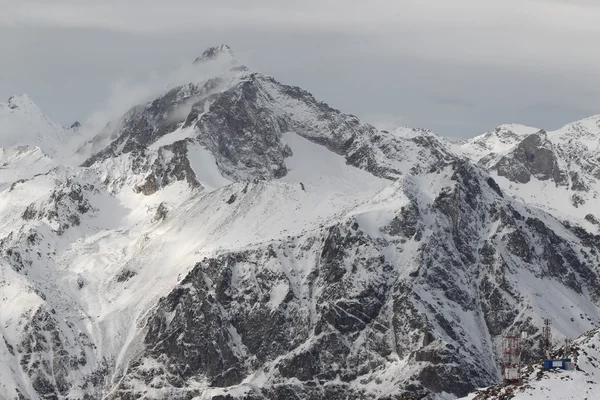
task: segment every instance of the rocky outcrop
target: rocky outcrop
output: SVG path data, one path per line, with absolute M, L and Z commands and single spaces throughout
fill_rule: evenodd
M 215 91 L 223 81 L 215 77 L 199 84 L 188 84 L 176 87 L 170 90 L 162 96 L 144 105 L 137 106 L 128 111 L 118 122 L 110 135 L 112 140 L 108 146 L 92 156 L 83 163 L 83 167 L 88 167 L 99 161 L 122 154 L 131 153 L 138 154 L 162 137 L 176 130 L 178 126 L 184 122 L 194 103 L 201 101 Z
M 57 186 L 52 192 L 47 200 L 40 203 L 31 203 L 23 213 L 21 217 L 25 220 L 40 219 L 45 219 L 54 227 L 58 234 L 62 234 L 66 230 L 73 226 L 79 226 L 81 222 L 81 217 L 86 214 L 94 210 L 86 194 L 95 190 L 93 185 L 86 184 L 82 185 L 74 180 L 68 180 Z
M 170 145 L 164 146 L 159 149 L 156 159 L 149 168 L 149 173 L 145 178 L 144 183 L 134 188 L 134 192 L 150 195 L 172 183 L 178 181 L 185 181 L 192 188 L 196 188 L 201 187 L 191 166 L 187 156 L 188 152 L 186 141 L 178 141 Z
M 512 181 L 522 183 L 526 183 L 530 181 L 532 176 L 540 180 L 552 180 L 559 186 L 568 184 L 568 180 L 565 172 L 560 168 L 554 148 L 543 130 L 527 137 L 517 145 L 515 149 L 501 159 L 491 168 L 497 171 L 499 176 L 503 176 Z

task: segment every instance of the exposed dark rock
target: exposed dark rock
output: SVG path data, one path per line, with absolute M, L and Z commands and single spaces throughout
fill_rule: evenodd
M 135 192 L 150 196 L 160 189 L 176 181 L 186 181 L 190 187 L 194 188 L 201 187 L 191 166 L 187 154 L 187 141 L 183 140 L 174 143 L 170 145 L 164 146 L 159 149 L 158 156 L 150 168 L 150 171 L 143 184 L 135 188 Z
M 254 171 L 254 175 L 266 178 L 286 176 L 287 169 L 283 160 L 292 154 L 290 148 L 282 142 L 281 137 L 282 133 L 292 130 L 288 118 L 281 116 L 277 117 L 268 109 L 263 106 L 261 99 L 264 94 L 261 90 L 257 75 L 252 77 L 217 97 L 211 105 L 210 110 L 199 119 L 196 125 L 198 131 L 202 133 L 199 139 L 213 154 L 217 155 L 218 167 L 228 176 L 234 178 L 240 164 Z
M 572 171 L 570 174 L 572 184 L 571 186 L 571 190 L 586 192 L 589 191 L 589 187 L 585 184 L 581 178 L 580 174 L 578 172 Z
M 586 202 L 584 198 L 578 194 L 577 195 L 576 193 L 571 196 L 571 201 L 574 207 L 577 208 L 580 206 L 585 204 Z
M 229 199 L 228 199 L 226 203 L 228 204 L 232 204 L 234 203 L 236 199 L 236 195 L 234 194 L 232 194 Z
M 42 306 L 32 317 L 29 323 L 24 327 L 22 340 L 16 347 L 17 352 L 22 355 L 20 362 L 20 366 L 25 374 L 30 378 L 34 389 L 43 399 L 58 399 L 66 396 L 72 385 L 70 377 L 71 371 L 76 370 L 87 363 L 85 352 L 77 353 L 77 349 L 86 345 L 82 342 L 69 343 L 60 329 L 58 321 Z
M 192 107 L 194 103 L 211 94 L 221 82 L 219 79 L 211 79 L 199 85 L 189 84 L 174 88 L 159 98 L 144 105 L 134 107 L 120 120 L 115 129 L 110 135 L 114 139 L 110 145 L 85 161 L 82 165 L 88 167 L 99 161 L 121 154 L 132 153 L 141 153 L 148 146 L 165 135 L 174 131 L 186 119 L 187 113 L 182 112 L 182 108 Z
M 138 193 L 141 193 L 147 196 L 155 193 L 159 190 L 157 185 L 155 176 L 151 173 L 146 179 L 144 183 L 140 186 L 135 187 L 134 191 Z
M 599 225 L 600 227 L 600 221 L 592 214 L 588 214 L 585 216 L 585 220 L 595 225 Z
M 486 181 L 491 188 L 501 197 L 503 197 L 503 194 L 499 186 L 494 180 L 493 178 L 489 177 Z
M 30 220 L 34 219 L 37 215 L 36 207 L 34 203 L 33 203 L 29 205 L 22 215 L 22 218 L 25 220 Z
M 548 139 L 544 131 L 539 132 L 526 137 L 515 149 L 505 156 L 500 159 L 492 168 L 497 170 L 499 176 L 503 176 L 512 181 L 522 183 L 530 182 L 531 176 L 535 176 L 538 180 L 547 180 L 551 179 L 558 185 L 563 185 L 567 184 L 567 177 L 565 172 L 560 169 L 553 145 Z
M 450 365 L 446 366 L 432 365 L 428 365 L 423 368 L 419 374 L 418 379 L 426 388 L 435 393 L 440 393 L 444 391 L 449 391 L 459 396 L 465 396 L 475 388 L 472 384 L 460 377 L 463 375 L 459 367 Z
M 124 282 L 128 280 L 137 275 L 138 274 L 134 271 L 130 271 L 132 270 L 124 269 L 126 270 L 121 271 L 116 277 L 117 282 Z
M 165 220 L 169 211 L 167 207 L 164 202 L 161 202 L 157 208 L 154 217 L 154 221 L 160 221 Z
M 388 225 L 382 228 L 382 231 L 394 236 L 402 236 L 406 238 L 413 238 L 417 241 L 419 241 L 421 237 L 420 218 L 420 213 L 417 205 L 413 201 L 406 206 L 402 207 L 398 216 L 394 217 Z

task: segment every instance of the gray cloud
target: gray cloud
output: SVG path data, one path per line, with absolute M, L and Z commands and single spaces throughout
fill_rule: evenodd
M 242 1 L 140 0 L 100 0 L 12 1 L 0 0 L 0 52 L 0 97 L 6 97 L 15 92 L 27 92 L 49 114 L 67 124 L 74 119 L 85 119 L 98 110 L 107 109 L 107 100 L 124 87 L 140 89 L 194 59 L 207 46 L 228 42 L 242 61 L 289 84 L 300 85 L 332 105 L 376 123 L 401 123 L 428 128 L 446 136 L 465 137 L 486 131 L 501 123 L 518 122 L 551 129 L 600 109 L 600 54 L 594 50 L 600 37 L 600 6 L 593 1 L 528 0 L 419 0 L 356 2 L 334 0 L 281 2 L 273 0 Z M 552 103 L 552 109 L 534 106 Z
M 443 96 L 434 96 L 432 99 L 433 102 L 440 105 L 457 106 L 461 107 L 472 108 L 475 106 L 473 102 L 467 99 L 463 99 L 455 97 Z

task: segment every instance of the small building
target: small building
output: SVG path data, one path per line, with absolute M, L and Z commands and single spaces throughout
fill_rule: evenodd
M 572 367 L 572 363 L 571 359 L 560 359 L 556 360 L 544 360 L 543 365 L 543 370 L 558 369 L 569 370 L 573 369 Z

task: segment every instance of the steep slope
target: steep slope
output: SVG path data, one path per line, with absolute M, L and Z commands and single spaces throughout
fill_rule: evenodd
M 26 94 L 19 96 L 13 96 L 5 103 L 0 103 L 0 147 L 4 149 L 10 149 L 21 146 L 27 146 L 38 147 L 46 154 L 52 157 L 60 153 L 62 147 L 68 139 L 69 131 L 59 124 L 48 119 Z
M 526 137 L 539 131 L 539 129 L 517 124 L 506 124 L 498 127 L 491 131 L 479 136 L 472 138 L 460 143 L 463 152 L 469 155 L 469 157 L 475 161 L 481 160 L 482 158 L 491 154 L 503 154 L 513 148 Z
M 583 226 L 591 232 L 597 232 L 600 227 L 597 211 L 600 206 L 600 117 L 595 116 L 568 125 L 556 131 L 548 132 L 531 128 L 521 128 L 509 138 L 499 130 L 471 139 L 460 146 L 460 151 L 489 170 L 505 190 L 526 202 L 540 207 L 563 219 L 572 221 Z
M 328 399 L 449 398 L 498 381 L 498 338 L 509 329 L 527 330 L 532 336 L 529 358 L 535 358 L 541 318 L 553 314 L 558 335 L 574 337 L 600 322 L 599 238 L 508 196 L 484 170 L 455 154 L 447 142 L 424 130 L 380 131 L 315 99 L 311 94 L 234 63 L 227 46 L 208 49 L 193 65 L 204 68 L 217 61 L 216 73 L 172 88 L 154 100 L 133 108 L 82 148 L 93 153 L 80 168 L 60 166 L 9 185 L 0 193 L 0 298 L 14 306 L 0 311 L 0 353 L 5 361 L 1 370 L 0 398 L 105 398 Z
M 44 173 L 54 167 L 66 154 L 65 149 L 76 134 L 73 130 L 67 129 L 46 117 L 27 95 L 13 96 L 5 103 L 0 103 L 0 189 L 4 189 L 15 181 L 28 178 L 37 174 Z

